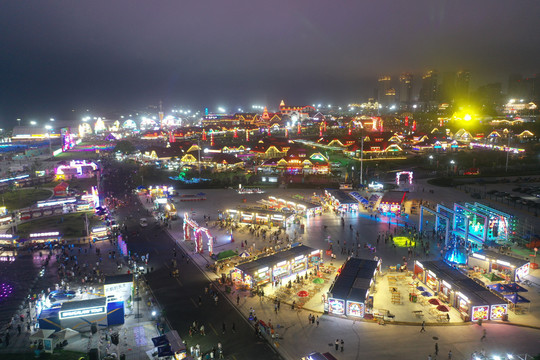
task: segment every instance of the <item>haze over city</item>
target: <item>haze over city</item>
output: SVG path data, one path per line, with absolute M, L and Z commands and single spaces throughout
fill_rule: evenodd
M 0 120 L 5 128 L 14 125 L 16 119 L 54 117 L 64 120 L 79 119 L 79 113 L 88 108 L 94 111 L 120 111 L 163 102 L 168 107 L 181 104 L 202 108 L 235 107 L 256 104 L 276 106 L 283 97 L 293 104 L 319 102 L 341 104 L 363 101 L 372 96 L 379 75 L 412 72 L 417 80 L 428 69 L 455 72 L 466 68 L 471 74 L 471 90 L 488 82 L 501 82 L 505 91 L 509 74 L 519 73 L 529 77 L 538 71 L 539 50 L 536 45 L 540 28 L 536 16 L 539 5 L 536 1 L 507 2 L 482 0 L 474 1 L 344 1 L 336 2 L 315 0 L 254 2 L 234 0 L 228 1 L 164 1 L 158 3 L 134 0 L 77 2 L 65 1 L 5 1 L 0 4 L 0 20 L 4 29 L 0 37 L 0 87 Z

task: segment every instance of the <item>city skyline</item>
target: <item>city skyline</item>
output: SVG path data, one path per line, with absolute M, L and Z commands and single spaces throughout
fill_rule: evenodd
M 538 4 L 531 2 L 507 5 L 483 1 L 464 4 L 422 1 L 404 4 L 385 2 L 336 6 L 322 2 L 273 2 L 269 4 L 244 4 L 238 1 L 226 4 L 168 3 L 158 7 L 146 3 L 118 1 L 113 4 L 102 2 L 79 4 L 52 2 L 29 5 L 22 2 L 0 4 L 2 23 L 11 30 L 0 38 L 2 66 L 0 73 L 3 90 L 0 102 L 0 121 L 5 127 L 16 125 L 16 118 L 42 116 L 67 117 L 70 109 L 90 108 L 105 111 L 141 107 L 162 101 L 170 105 L 181 103 L 201 108 L 230 104 L 277 104 L 283 97 L 291 104 L 307 104 L 313 101 L 344 104 L 373 97 L 379 76 L 390 73 L 397 83 L 402 72 L 414 74 L 412 98 L 417 97 L 422 75 L 434 68 L 441 74 L 466 69 L 470 72 L 469 92 L 488 83 L 501 82 L 504 92 L 511 74 L 533 75 L 537 70 L 538 51 L 530 46 L 539 32 L 531 10 Z M 26 20 L 23 24 L 17 15 L 24 16 Z M 398 99 L 401 88 L 396 86 Z

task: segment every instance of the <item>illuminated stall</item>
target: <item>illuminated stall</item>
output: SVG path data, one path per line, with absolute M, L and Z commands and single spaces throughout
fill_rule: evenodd
M 101 226 L 97 226 L 92 228 L 91 231 L 91 236 L 93 241 L 99 241 L 108 240 L 110 235 L 110 231 L 108 227 L 103 225 Z
M 18 237 L 12 234 L 0 234 L 0 247 L 11 247 L 16 245 L 16 240 L 17 242 Z
M 520 259 L 489 250 L 481 250 L 476 252 L 469 254 L 467 264 L 469 267 L 481 272 L 488 273 L 492 273 L 508 281 L 520 281 L 525 276 L 529 274 L 530 268 L 530 261 Z
M 164 214 L 166 218 L 175 219 L 177 216 L 177 211 L 175 205 L 166 197 L 159 197 L 154 200 L 154 208 Z
M 387 192 L 382 198 L 379 205 L 379 209 L 383 214 L 388 215 L 401 215 L 402 207 L 406 197 L 406 192 Z
M 369 312 L 373 304 L 370 295 L 377 274 L 380 270 L 381 261 L 354 258 L 350 258 L 342 267 L 339 274 L 330 287 L 327 298 L 324 305 L 325 312 L 336 315 L 342 315 L 363 318 L 366 312 Z
M 423 262 L 415 261 L 414 273 L 417 279 L 423 283 L 433 291 L 434 295 L 451 306 L 455 307 L 459 311 L 461 318 L 465 321 L 492 320 L 503 320 L 507 314 L 508 306 L 505 301 L 457 269 L 449 265 L 443 261 L 429 261 Z
M 347 193 L 341 190 L 331 189 L 325 189 L 325 198 L 327 202 L 335 211 L 342 212 L 351 212 L 358 211 L 358 201 L 352 197 Z
M 284 212 L 261 209 L 245 208 L 239 209 L 228 209 L 225 211 L 227 218 L 237 221 L 243 224 L 250 224 L 265 225 L 283 227 L 294 222 L 294 215 Z
M 273 196 L 269 196 L 268 201 L 272 207 L 279 209 L 287 209 L 293 212 L 298 215 L 310 217 L 310 216 L 314 216 L 322 213 L 322 205 L 316 204 L 299 199 L 286 197 L 277 198 Z
M 303 276 L 308 271 L 320 265 L 322 261 L 321 259 L 322 251 L 311 248 L 303 245 L 299 245 L 272 255 L 238 265 L 231 271 L 231 278 L 237 286 L 245 286 L 252 288 L 264 285 L 271 282 L 276 283 L 280 280 L 282 284 L 299 276 Z
M 59 232 L 45 232 L 41 233 L 33 233 L 29 234 L 28 241 L 29 243 L 34 244 L 50 243 L 54 242 L 58 242 L 61 238 L 61 236 Z

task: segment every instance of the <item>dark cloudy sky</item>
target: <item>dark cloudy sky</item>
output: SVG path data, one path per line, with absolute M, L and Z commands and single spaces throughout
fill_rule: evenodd
M 165 105 L 184 104 L 213 107 L 220 105 L 259 103 L 273 106 L 282 98 L 296 104 L 318 101 L 346 103 L 369 96 L 376 85 L 375 77 L 383 73 L 397 74 L 403 71 L 421 72 L 433 67 L 443 71 L 469 68 L 475 85 L 497 80 L 505 83 L 509 73 L 533 74 L 538 71 L 540 55 L 540 1 L 536 0 L 244 0 L 64 0 L 2 0 L 0 4 L 0 122 L 14 122 L 17 117 L 30 118 L 62 117 L 71 108 L 105 110 L 118 109 L 155 104 L 162 98 Z

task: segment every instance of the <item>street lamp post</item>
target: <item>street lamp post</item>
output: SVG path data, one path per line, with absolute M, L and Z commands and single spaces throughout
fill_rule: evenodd
M 362 187 L 363 185 L 363 164 L 364 140 L 364 132 L 362 128 L 361 141 L 361 150 L 360 169 L 360 181 Z
M 510 133 L 508 133 L 508 140 L 506 152 L 506 157 L 505 172 L 508 172 L 509 157 L 510 149 Z

